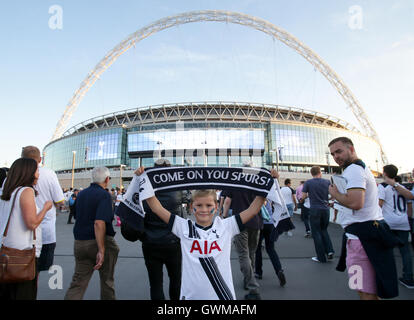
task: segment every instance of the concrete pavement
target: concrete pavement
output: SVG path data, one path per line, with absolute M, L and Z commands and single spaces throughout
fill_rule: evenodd
M 346 272 L 341 273 L 335 270 L 340 252 L 342 237 L 342 229 L 339 225 L 331 223 L 328 230 L 335 250 L 335 257 L 333 261 L 323 264 L 313 262 L 310 257 L 315 256 L 313 238 L 304 238 L 305 227 L 297 214 L 293 219 L 296 228 L 291 238 L 282 234 L 274 246 L 280 258 L 287 280 L 285 287 L 281 288 L 270 261 L 265 250 L 263 254 L 263 279 L 259 280 L 262 299 L 269 300 L 290 299 L 313 300 L 358 300 L 358 293 L 348 288 L 348 277 Z M 115 277 L 117 299 L 126 300 L 150 300 L 149 283 L 140 242 L 131 243 L 123 238 L 118 227 L 114 227 L 117 232 L 115 238 L 120 248 Z M 57 243 L 54 264 L 61 267 L 62 273 L 62 288 L 59 288 L 58 272 L 41 272 L 39 279 L 38 300 L 62 300 L 70 284 L 74 269 L 75 262 L 73 254 L 73 225 L 66 224 L 67 218 L 67 213 L 60 213 L 57 217 L 56 227 L 57 231 Z M 243 288 L 243 281 L 236 252 L 233 248 L 231 258 L 234 283 L 237 299 L 242 299 L 247 292 Z M 95 271 L 85 295 L 84 300 L 99 300 L 99 273 Z M 397 299 L 414 300 L 414 291 L 399 285 L 400 295 Z M 400 276 L 402 271 L 400 253 L 395 251 L 398 272 Z M 168 278 L 164 267 L 164 293 L 168 299 Z

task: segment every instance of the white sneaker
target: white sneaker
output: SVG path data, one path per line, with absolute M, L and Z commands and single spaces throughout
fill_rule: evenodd
M 311 261 L 320 262 L 317 257 L 312 257 L 311 259 L 313 260 Z
M 290 231 L 288 231 L 287 234 L 290 238 L 291 237 L 293 236 L 293 233 Z

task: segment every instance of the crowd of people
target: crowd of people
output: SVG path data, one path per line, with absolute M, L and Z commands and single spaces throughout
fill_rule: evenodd
M 230 189 L 221 190 L 157 191 L 155 195 L 142 202 L 145 215 L 139 237 L 150 284 L 150 297 L 154 300 L 166 300 L 163 290 L 163 265 L 167 269 L 169 280 L 169 296 L 170 300 L 213 299 L 234 300 L 235 296 L 230 259 L 232 244 L 237 253 L 247 300 L 261 300 L 260 283 L 263 273 L 262 250 L 267 252 L 280 286 L 285 286 L 288 282 L 275 247 L 278 238 L 283 234 L 288 238 L 293 236 L 292 216 L 298 209 L 306 230 L 304 237 L 313 240 L 315 250 L 314 263 L 326 263 L 334 259 L 335 253 L 328 231 L 331 207 L 334 211 L 333 221 L 339 223 L 344 229 L 342 248 L 337 267 L 338 272 L 348 270 L 348 276 L 353 277 L 353 267 L 358 266 L 363 274 L 361 282 L 354 288 L 363 300 L 398 297 L 398 283 L 414 290 L 412 258 L 409 240 L 413 233 L 412 203 L 414 191 L 405 187 L 399 179 L 397 166 L 387 164 L 383 169 L 384 182 L 377 185 L 372 173 L 358 157 L 352 141 L 344 136 L 331 141 L 328 147 L 335 161 L 343 170 L 341 183 L 323 178 L 321 168 L 317 166 L 311 168 L 311 178 L 300 183 L 296 190 L 292 188 L 292 179 L 285 179 L 279 193 L 289 216 L 289 227 L 282 230 L 274 226 L 272 201 L 250 192 Z M 116 227 L 128 228 L 117 214 L 119 204 L 124 201 L 125 190 L 117 188 L 109 189 L 111 177 L 107 167 L 95 167 L 92 171 L 92 184 L 84 189 L 62 190 L 56 175 L 52 170 L 40 166 L 41 154 L 38 148 L 29 146 L 22 149 L 22 156 L 14 162 L 8 171 L 0 170 L 0 232 L 2 246 L 23 250 L 36 246 L 36 277 L 31 280 L 4 284 L 0 279 L 0 298 L 13 300 L 36 299 L 39 272 L 48 270 L 53 264 L 56 245 L 56 209 L 68 212 L 67 224 L 73 224 L 75 269 L 64 300 L 82 300 L 94 270 L 98 270 L 100 278 L 101 300 L 116 300 L 114 273 L 120 248 L 114 239 Z M 400 250 L 403 265 L 402 276 L 398 279 L 394 253 L 395 247 Z M 171 167 L 168 160 L 160 159 L 154 163 L 154 167 Z M 271 177 L 279 180 L 279 173 L 272 168 Z M 142 167 L 134 171 L 138 177 L 145 172 Z M 184 277 L 190 271 L 192 276 Z

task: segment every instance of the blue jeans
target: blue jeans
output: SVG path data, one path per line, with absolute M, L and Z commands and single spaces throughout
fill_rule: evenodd
M 329 219 L 330 213 L 329 209 L 314 209 L 310 208 L 310 223 L 312 235 L 318 260 L 321 262 L 326 262 L 327 260 L 325 254 L 332 253 L 334 252 L 330 238 L 327 230 L 329 223 Z
M 292 202 L 291 204 L 287 204 L 286 206 L 290 217 L 294 216 L 293 215 L 294 205 Z
M 410 246 L 408 241 L 409 231 L 396 230 L 392 230 L 392 231 L 404 244 L 404 246 L 399 248 L 402 259 L 403 269 L 403 274 L 402 278 L 405 280 L 413 280 L 413 269 L 411 251 Z
M 282 269 L 281 265 L 280 260 L 275 250 L 274 245 L 278 238 L 278 235 L 273 225 L 274 224 L 264 224 L 264 228 L 260 232 L 260 236 L 259 241 L 256 252 L 255 265 L 255 272 L 261 276 L 263 272 L 262 269 L 262 254 L 261 245 L 264 238 L 265 241 L 265 245 L 267 253 L 271 261 L 276 274 Z
M 303 221 L 305 225 L 306 232 L 310 231 L 310 209 L 305 207 L 306 206 L 302 206 L 301 210 L 303 217 Z

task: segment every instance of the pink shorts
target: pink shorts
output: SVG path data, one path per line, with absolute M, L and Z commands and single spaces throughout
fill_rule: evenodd
M 368 258 L 360 240 L 348 239 L 347 242 L 347 250 L 346 263 L 348 271 L 349 281 L 349 286 L 351 289 L 366 293 L 373 294 L 377 294 L 377 290 L 375 276 L 375 271 L 371 263 Z

